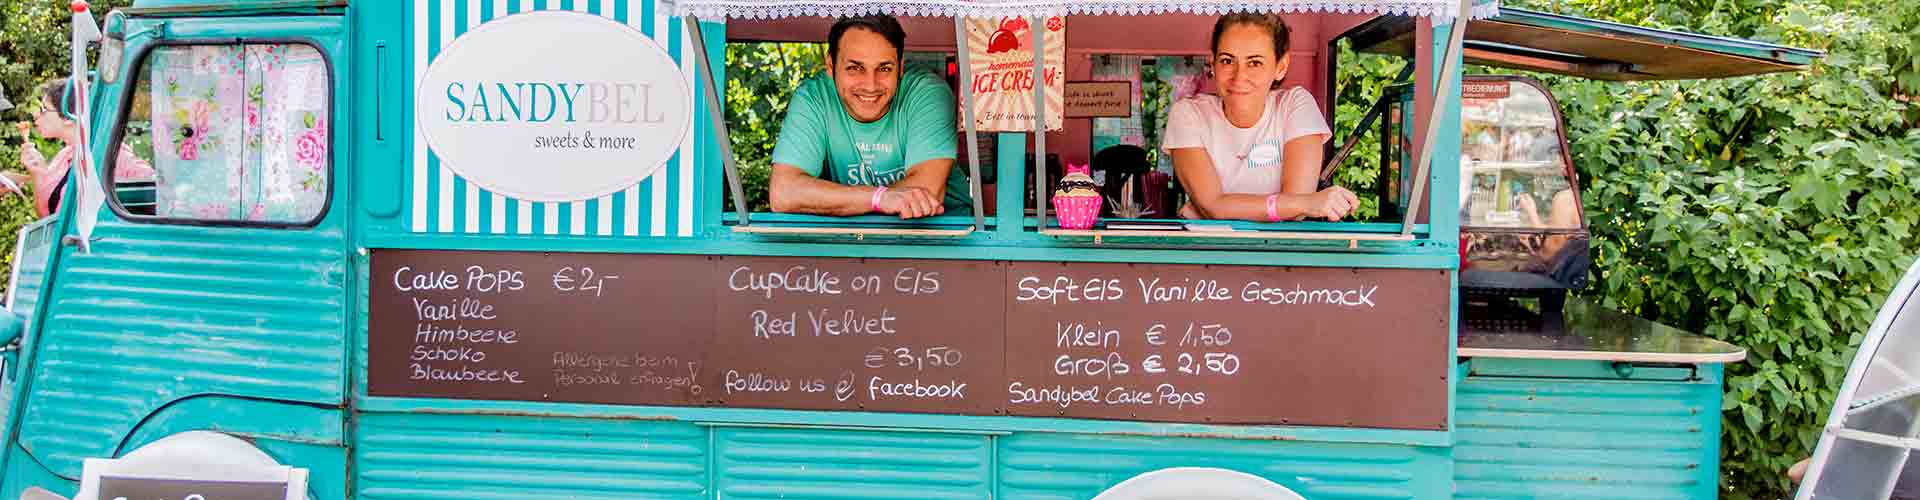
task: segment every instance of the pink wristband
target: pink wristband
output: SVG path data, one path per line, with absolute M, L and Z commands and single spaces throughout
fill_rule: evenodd
M 1277 206 L 1278 194 L 1270 194 L 1266 199 L 1266 210 L 1267 220 L 1270 222 L 1277 222 L 1281 220 L 1279 215 Z
M 871 211 L 877 212 L 881 211 L 881 205 L 880 203 L 882 195 L 889 189 L 885 186 L 879 186 L 872 194 L 870 201 L 870 205 Z

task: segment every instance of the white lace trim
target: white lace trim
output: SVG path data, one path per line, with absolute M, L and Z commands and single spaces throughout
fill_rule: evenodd
M 674 9 L 677 15 L 714 19 L 725 18 L 762 19 L 792 17 L 842 17 L 882 13 L 896 16 L 971 17 L 1082 15 L 1151 15 L 1173 13 L 1216 15 L 1229 12 L 1282 13 L 1332 13 L 1394 15 L 1426 17 L 1441 21 L 1451 20 L 1459 12 L 1456 0 L 1043 0 L 676 0 Z M 1499 15 L 1499 0 L 1482 0 L 1472 10 L 1472 19 L 1483 19 Z

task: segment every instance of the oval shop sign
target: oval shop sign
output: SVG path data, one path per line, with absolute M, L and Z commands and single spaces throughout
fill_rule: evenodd
M 416 93 L 416 119 L 430 149 L 454 172 L 486 190 L 527 201 L 566 202 L 597 198 L 630 187 L 658 171 L 677 149 L 692 126 L 691 91 L 673 58 L 644 33 L 606 18 L 579 12 L 542 11 L 513 15 L 481 25 L 454 40 L 429 66 Z

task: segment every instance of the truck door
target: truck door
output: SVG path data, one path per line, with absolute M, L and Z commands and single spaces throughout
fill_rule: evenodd
M 9 342 L 0 342 L 0 436 L 10 435 L 12 430 L 12 414 L 21 375 L 27 373 L 19 367 L 24 346 L 31 345 L 33 339 L 25 332 L 31 332 L 44 278 L 49 253 L 55 244 L 58 219 L 47 217 L 26 225 L 17 232 L 4 305 L 9 318 L 0 318 L 1 328 L 11 329 Z M 0 452 L 0 467 L 4 467 L 6 454 Z
M 76 481 L 85 458 L 119 456 L 145 443 L 186 430 L 213 429 L 244 436 L 300 438 L 303 446 L 343 443 L 339 412 L 344 400 L 349 273 L 350 155 L 341 121 L 349 117 L 346 15 L 343 9 L 308 9 L 302 12 L 185 13 L 177 9 L 133 10 L 119 28 L 125 55 L 114 69 L 100 72 L 93 150 L 107 194 L 105 207 L 63 206 L 64 218 L 80 210 L 99 210 L 88 253 L 79 252 L 70 227 L 52 275 L 18 407 L 16 460 L 22 453 L 61 479 Z

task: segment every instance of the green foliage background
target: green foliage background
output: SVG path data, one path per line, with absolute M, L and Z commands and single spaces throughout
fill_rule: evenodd
M 727 85 L 725 89 L 726 111 L 731 143 L 741 174 L 750 211 L 770 211 L 766 189 L 771 170 L 770 160 L 777 137 L 777 130 L 792 92 L 805 78 L 823 70 L 826 51 L 825 44 L 779 43 L 734 43 L 726 47 Z M 728 192 L 726 198 L 730 212 L 732 194 Z
M 37 109 L 38 87 L 47 80 L 66 75 L 69 70 L 68 53 L 71 12 L 67 2 L 50 0 L 0 0 L 0 85 L 16 108 L 0 114 L 0 170 L 26 173 L 20 161 L 21 136 L 12 124 L 31 120 L 30 110 Z M 14 240 L 19 228 L 35 218 L 31 200 L 22 196 L 6 195 L 0 198 L 0 290 L 5 289 L 12 263 Z M 97 0 L 90 2 L 97 21 L 103 19 L 106 13 L 129 4 L 131 0 Z M 61 146 L 54 141 L 37 140 L 36 145 L 46 157 L 51 157 Z

